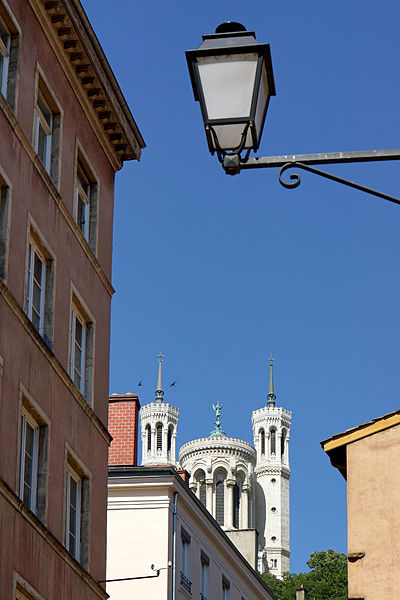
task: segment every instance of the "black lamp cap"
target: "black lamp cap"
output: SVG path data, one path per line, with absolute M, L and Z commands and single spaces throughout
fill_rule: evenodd
M 237 22 L 233 22 L 229 21 L 221 24 L 215 29 L 215 33 L 219 34 L 226 33 L 231 33 L 236 32 L 247 31 L 245 27 L 241 24 Z

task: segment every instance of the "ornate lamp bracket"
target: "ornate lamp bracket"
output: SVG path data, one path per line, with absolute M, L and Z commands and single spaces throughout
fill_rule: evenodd
M 393 160 L 400 160 L 400 149 L 394 150 L 387 150 L 317 154 L 275 156 L 252 158 L 243 162 L 238 154 L 225 155 L 221 162 L 226 173 L 230 175 L 238 174 L 241 170 L 263 168 L 280 168 L 279 175 L 279 181 L 284 188 L 293 189 L 299 186 L 301 182 L 300 176 L 295 172 L 289 175 L 290 181 L 285 181 L 282 176 L 288 169 L 298 168 L 353 188 L 387 200 L 400 205 L 400 199 L 359 184 L 313 167 L 310 165 L 349 163 L 374 162 Z

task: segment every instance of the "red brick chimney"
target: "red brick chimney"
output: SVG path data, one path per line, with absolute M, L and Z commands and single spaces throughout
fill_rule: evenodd
M 109 458 L 108 462 L 109 466 L 127 465 L 132 466 L 137 466 L 138 450 L 138 430 L 139 426 L 138 417 L 140 406 L 139 400 L 137 395 L 129 394 L 122 395 L 114 394 L 109 397 L 109 431 L 113 438 L 109 450 Z

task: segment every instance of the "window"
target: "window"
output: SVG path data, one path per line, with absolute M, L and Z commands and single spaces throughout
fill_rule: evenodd
M 36 97 L 34 111 L 34 147 L 40 159 L 56 186 L 58 185 L 59 173 L 60 133 L 61 123 L 61 116 L 60 111 L 56 103 L 45 84 L 42 78 L 38 75 L 37 80 Z
M 230 583 L 224 575 L 222 575 L 222 600 L 229 600 L 230 596 Z
M 201 550 L 200 571 L 200 600 L 207 600 L 207 598 L 209 587 L 209 569 L 210 561 L 207 555 Z
M 0 91 L 5 98 L 7 94 L 8 73 L 11 43 L 11 36 L 4 22 L 0 16 Z
M 190 548 L 191 536 L 181 527 L 181 558 L 180 581 L 181 585 L 187 592 L 191 594 L 191 589 L 192 583 L 190 579 Z
M 26 286 L 25 311 L 29 319 L 50 348 L 52 348 L 53 322 L 53 292 L 54 270 L 54 260 L 41 239 L 35 231 L 31 228 L 28 244 L 26 276 Z
M 68 466 L 67 470 L 66 487 L 66 535 L 65 544 L 68 551 L 79 561 L 80 557 L 81 517 L 81 506 L 82 484 L 81 478 Z
M 38 462 L 39 434 L 39 427 L 37 423 L 26 414 L 23 414 L 21 418 L 21 446 L 20 469 L 20 497 L 32 512 L 36 512 L 36 500 L 37 484 Z
M 172 429 L 171 425 L 168 429 L 167 446 L 167 451 L 170 452 L 171 452 L 172 444 Z
M 224 481 L 220 480 L 216 482 L 216 520 L 219 525 L 222 526 L 224 525 Z
M 81 231 L 88 243 L 94 253 L 96 253 L 97 241 L 97 196 L 98 186 L 97 181 L 83 156 L 79 152 L 76 165 L 75 184 L 74 217 Z
M 24 396 L 22 396 L 22 402 L 20 422 L 20 432 L 19 487 L 19 496 L 30 510 L 36 514 L 43 522 L 45 521 L 46 507 L 47 471 L 48 425 L 38 413 L 33 408 L 30 401 Z
M 276 431 L 275 429 L 271 429 L 270 432 L 270 442 L 271 454 L 274 455 L 276 454 Z
M 264 429 L 261 429 L 260 432 L 260 447 L 261 455 L 264 455 L 265 453 L 265 433 Z
M 286 432 L 286 430 L 284 429 L 282 429 L 281 442 L 281 456 L 284 457 L 285 453 Z
M 2 181 L 0 176 L 0 279 L 6 280 L 8 250 L 9 230 L 9 208 L 10 204 L 9 195 L 9 188 Z
M 46 262 L 39 249 L 33 241 L 29 242 L 29 250 L 27 270 L 28 277 L 26 301 L 26 312 L 28 317 L 39 332 L 42 333 L 44 320 L 44 299 L 46 268 Z
M 162 440 L 163 428 L 162 424 L 157 424 L 156 429 L 156 446 L 157 450 L 161 451 L 162 449 Z
M 94 361 L 93 324 L 88 318 L 79 305 L 74 303 L 71 312 L 70 350 L 69 373 L 76 386 L 85 398 L 89 404 L 92 404 L 92 387 L 93 369 Z
M 17 26 L 10 14 L 5 9 L 1 1 L 0 3 L 0 92 L 4 97 L 12 110 L 15 110 L 16 91 L 17 83 L 17 68 L 19 49 L 19 44 L 20 38 L 17 30 Z
M 149 453 L 151 450 L 151 427 L 148 423 L 148 425 L 146 425 L 147 443 L 147 449 Z
M 239 501 L 240 495 L 239 486 L 236 484 L 234 484 L 233 489 L 233 527 L 238 528 L 239 528 Z
M 87 567 L 88 561 L 89 507 L 89 479 L 78 463 L 68 454 L 66 465 L 65 496 L 65 546 L 72 556 L 85 567 Z

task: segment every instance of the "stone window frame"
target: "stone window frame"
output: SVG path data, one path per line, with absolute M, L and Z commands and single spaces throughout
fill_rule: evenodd
M 19 406 L 17 460 L 17 472 L 16 476 L 17 486 L 16 492 L 19 498 L 23 501 L 23 475 L 22 470 L 24 463 L 22 455 L 24 448 L 23 427 L 26 422 L 36 429 L 36 464 L 34 465 L 35 473 L 35 497 L 33 503 L 27 506 L 45 525 L 47 521 L 47 506 L 49 471 L 49 447 L 51 425 L 50 420 L 36 401 L 24 385 L 20 382 L 19 389 Z
M 24 579 L 19 573 L 14 570 L 13 573 L 13 600 L 45 600 L 43 596 Z
M 191 536 L 186 530 L 183 526 L 180 527 L 181 541 L 180 564 L 180 585 L 191 595 L 192 578 L 191 580 L 192 568 L 192 559 L 191 552 L 192 554 Z
M 69 321 L 69 327 L 68 358 L 67 371 L 74 384 L 74 372 L 73 372 L 75 360 L 75 324 L 74 319 L 78 318 L 80 322 L 84 325 L 84 334 L 85 340 L 82 359 L 84 370 L 82 380 L 79 387 L 77 387 L 89 405 L 94 409 L 94 388 L 95 356 L 95 332 L 96 326 L 94 317 L 90 310 L 75 286 L 71 283 Z
M 0 278 L 5 282 L 7 281 L 8 263 L 10 232 L 11 209 L 12 197 L 12 187 L 11 183 L 6 176 L 4 172 L 0 169 Z
M 221 579 L 221 584 L 222 600 L 229 600 L 230 598 L 230 589 L 231 585 L 230 582 L 224 574 L 222 574 Z
M 5 33 L 8 40 L 0 40 L 0 60 L 4 69 L 0 68 L 0 93 L 5 99 L 11 109 L 15 114 L 16 110 L 19 76 L 19 72 L 18 68 L 22 35 L 20 27 L 9 7 L 4 0 L 0 0 L 0 27 Z
M 59 189 L 60 181 L 61 164 L 62 144 L 61 145 L 62 135 L 63 110 L 45 76 L 43 71 L 37 62 L 35 74 L 35 87 L 33 109 L 32 140 L 32 145 L 44 168 L 47 172 L 57 189 Z M 39 139 L 39 135 L 41 130 L 46 134 L 46 149 L 44 157 L 40 156 Z M 49 120 L 47 120 L 42 108 L 45 107 L 49 112 Z
M 31 317 L 29 315 L 28 291 L 29 287 L 29 264 L 30 250 L 31 244 L 37 250 L 38 254 L 45 266 L 44 277 L 43 301 L 41 311 L 41 315 L 38 332 L 51 350 L 53 349 L 54 327 L 55 295 L 55 284 L 56 262 L 55 254 L 30 214 L 28 213 L 25 267 L 24 298 L 24 311 L 34 327 Z
M 207 595 L 210 589 L 210 559 L 206 553 L 201 549 L 200 552 L 200 572 L 199 576 L 200 590 L 200 600 L 208 600 Z
M 88 469 L 69 445 L 65 442 L 64 465 L 64 477 L 63 510 L 64 514 L 63 518 L 64 526 L 63 542 L 66 549 L 70 552 L 69 545 L 68 529 L 69 521 L 67 506 L 68 479 L 71 475 L 79 484 L 79 518 L 77 524 L 78 529 L 79 545 L 76 552 L 70 554 L 87 570 L 89 570 L 90 535 L 91 515 L 90 509 L 91 505 L 91 475 Z
M 75 156 L 74 179 L 73 216 L 78 225 L 80 231 L 87 242 L 94 255 L 97 256 L 98 240 L 99 195 L 100 189 L 100 180 L 90 162 L 88 157 L 78 139 L 75 146 Z M 78 221 L 79 217 L 78 209 L 80 198 L 85 205 L 85 223 L 83 228 Z M 86 180 L 87 187 L 85 190 L 81 183 L 82 175 Z M 81 176 L 78 175 L 81 171 Z

